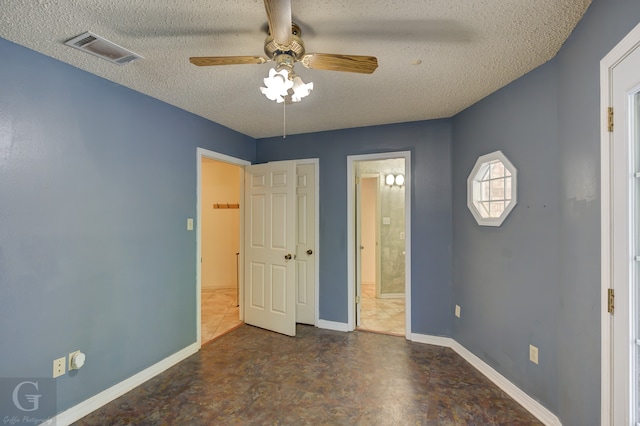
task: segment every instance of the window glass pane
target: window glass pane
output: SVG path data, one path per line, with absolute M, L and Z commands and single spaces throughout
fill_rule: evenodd
M 509 169 L 505 168 L 505 176 L 511 176 L 511 171 L 510 173 Z
M 504 166 L 502 162 L 498 161 L 491 164 L 491 176 L 489 176 L 493 179 L 494 178 L 504 177 Z
M 478 210 L 480 214 L 483 218 L 487 218 L 491 216 L 490 215 L 489 209 L 490 203 L 488 202 L 481 202 L 483 203 L 478 203 Z
M 479 175 L 478 181 L 484 181 L 489 179 L 490 166 L 487 166 L 484 171 L 481 175 Z
M 500 217 L 500 216 L 504 210 L 505 207 L 504 202 L 491 202 L 490 207 L 490 217 L 495 218 Z
M 498 179 L 490 181 L 491 200 L 503 200 L 505 199 L 504 194 L 504 180 L 502 179 Z
M 490 200 L 490 182 L 492 181 L 485 181 L 481 182 L 481 190 L 480 201 L 486 201 Z
M 512 181 L 511 177 L 506 177 L 505 180 L 505 199 L 509 200 L 513 197 L 511 197 L 512 191 Z

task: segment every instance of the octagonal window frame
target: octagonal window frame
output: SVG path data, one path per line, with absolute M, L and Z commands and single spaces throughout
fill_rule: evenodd
M 477 160 L 467 180 L 467 204 L 469 209 L 477 222 L 479 226 L 489 226 L 500 227 L 517 204 L 517 170 L 508 158 L 499 150 L 494 152 L 480 156 Z M 489 199 L 483 198 L 483 181 L 486 195 L 487 183 L 490 187 L 492 180 L 499 186 L 498 181 L 502 180 L 503 184 L 502 188 L 504 192 L 502 198 L 494 199 L 489 194 Z M 508 202 L 499 216 L 492 217 L 489 211 L 486 216 L 481 212 L 482 204 L 488 205 L 490 212 L 492 202 L 496 204 L 509 201 Z M 504 174 L 501 176 L 485 178 L 491 171 L 491 165 L 500 162 L 504 167 Z M 507 179 L 510 179 L 510 194 L 507 194 Z

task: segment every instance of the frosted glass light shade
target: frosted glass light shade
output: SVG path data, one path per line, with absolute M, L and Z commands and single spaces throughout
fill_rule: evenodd
M 288 71 L 284 69 L 277 71 L 271 67 L 268 77 L 263 80 L 266 87 L 260 87 L 260 91 L 269 99 L 280 103 L 284 102 L 285 98 L 288 94 L 288 90 L 292 88 L 295 83 L 289 79 Z
M 392 185 L 394 184 L 395 180 L 395 179 L 394 175 L 390 174 L 388 174 L 385 179 L 386 184 L 391 186 Z

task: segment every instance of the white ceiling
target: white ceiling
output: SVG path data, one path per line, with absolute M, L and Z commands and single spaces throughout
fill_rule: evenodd
M 286 106 L 286 132 L 290 134 L 450 117 L 553 57 L 557 52 L 590 4 L 590 0 L 359 0 L 355 1 L 323 0 L 292 0 L 293 21 L 301 27 L 307 53 L 331 53 L 377 56 L 380 67 L 371 75 L 307 69 L 297 63 L 295 69 L 305 82 L 314 81 L 315 90 L 299 103 Z M 267 25 L 263 0 L 12 0 L 3 2 L 0 11 L 0 37 L 4 38 L 196 114 L 255 138 L 283 135 L 283 105 L 267 100 L 258 90 L 273 64 L 200 67 L 189 64 L 188 57 L 196 56 L 262 55 Z M 143 56 L 143 60 L 120 66 L 64 45 L 64 41 L 89 30 Z

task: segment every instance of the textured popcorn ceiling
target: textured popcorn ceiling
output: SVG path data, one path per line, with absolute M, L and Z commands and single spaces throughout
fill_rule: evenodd
M 316 89 L 301 103 L 286 106 L 287 134 L 450 117 L 553 57 L 557 52 L 590 4 L 590 0 L 361 0 L 354 1 L 321 0 L 292 0 L 293 19 L 301 27 L 307 52 L 371 55 L 378 58 L 379 68 L 371 75 L 305 69 L 300 63 L 294 67 L 305 82 L 313 81 Z M 262 55 L 266 32 L 266 14 L 262 0 L 13 0 L 3 2 L 0 12 L 0 37 L 4 38 L 209 119 L 255 138 L 281 135 L 283 131 L 283 106 L 266 99 L 258 89 L 272 64 L 197 67 L 189 63 L 189 56 Z M 64 41 L 90 30 L 146 58 L 125 66 L 119 66 L 64 45 Z

